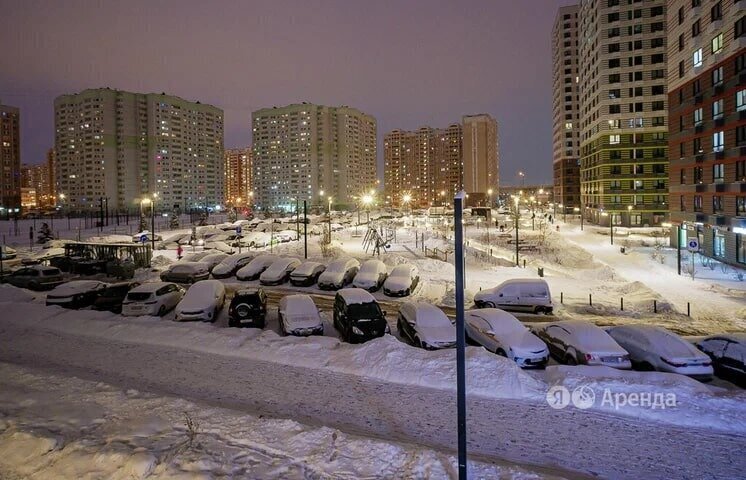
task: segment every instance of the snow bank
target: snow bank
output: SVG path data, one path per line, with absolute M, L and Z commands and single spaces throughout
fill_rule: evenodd
M 18 288 L 14 286 L 7 284 L 0 284 L 0 302 L 26 302 L 34 300 L 35 296 L 29 290 Z

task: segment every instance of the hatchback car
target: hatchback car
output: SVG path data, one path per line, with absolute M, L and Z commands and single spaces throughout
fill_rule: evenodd
M 229 308 L 229 327 L 243 327 L 264 328 L 266 321 L 267 296 L 262 288 L 255 288 L 251 289 L 245 289 L 237 291 L 231 301 Z
M 469 339 L 481 345 L 489 351 L 508 358 L 516 362 L 521 368 L 543 368 L 547 364 L 549 357 L 549 351 L 545 343 L 535 335 L 515 317 L 509 313 L 495 308 L 486 308 L 465 311 L 465 330 Z
M 74 280 L 55 287 L 46 297 L 46 306 L 56 305 L 67 308 L 76 309 L 83 308 L 92 305 L 101 292 L 106 289 L 107 284 L 103 282 L 91 280 Z
M 631 364 L 628 352 L 621 347 L 611 336 L 602 329 L 589 322 L 573 320 L 569 320 L 543 324 L 537 328 L 535 334 L 547 344 L 552 354 L 559 360 L 571 365 L 581 364 L 586 365 L 601 365 L 621 369 L 631 369 Z
M 410 295 L 419 282 L 419 275 L 417 267 L 409 264 L 403 264 L 395 267 L 388 276 L 383 285 L 384 294 L 388 296 L 393 296 L 398 297 Z
M 232 277 L 236 272 L 238 270 L 249 263 L 255 256 L 255 254 L 246 252 L 246 253 L 235 254 L 227 257 L 211 270 L 212 277 L 218 279 Z
M 40 265 L 32 265 L 30 266 L 21 268 L 4 277 L 3 281 L 17 287 L 26 288 L 33 290 L 42 290 L 54 288 L 64 282 L 63 275 L 59 268 Z
M 169 265 L 167 269 L 160 273 L 160 280 L 167 282 L 186 283 L 194 283 L 208 278 L 210 274 L 208 264 L 201 262 L 186 262 L 182 261 Z
M 709 356 L 712 360 L 715 372 L 718 376 L 732 381 L 742 387 L 746 389 L 746 334 L 740 333 L 730 333 L 710 336 L 696 342 L 695 344 L 697 348 Z
M 109 284 L 99 295 L 95 300 L 92 306 L 93 310 L 101 310 L 110 311 L 114 313 L 121 313 L 123 302 L 130 290 L 140 285 L 140 282 L 120 282 L 122 283 Z
M 184 295 L 185 290 L 175 283 L 169 282 L 149 282 L 134 288 L 128 293 L 122 305 L 122 314 L 126 316 L 130 316 L 153 315 L 162 316 L 175 307 Z
M 397 327 L 400 335 L 413 345 L 430 350 L 455 347 L 456 342 L 456 328 L 443 311 L 435 306 L 425 302 L 406 302 L 400 306 Z
M 178 304 L 175 309 L 175 321 L 180 321 L 197 320 L 215 322 L 219 312 L 223 308 L 225 301 L 225 288 L 222 282 L 215 280 L 202 280 L 192 285 Z
M 278 285 L 287 282 L 293 270 L 301 264 L 300 260 L 293 258 L 277 258 L 260 276 L 260 283 L 263 285 Z
M 311 261 L 305 261 L 298 266 L 290 275 L 290 283 L 295 286 L 310 286 L 316 284 L 320 275 L 324 272 L 326 266 L 320 263 Z
M 198 261 L 201 263 L 205 263 L 208 267 L 208 271 L 212 271 L 213 268 L 219 264 L 230 255 L 222 252 L 214 253 L 214 252 L 203 257 Z
M 284 335 L 288 334 L 298 336 L 323 335 L 323 324 L 319 310 L 309 295 L 301 294 L 289 295 L 282 298 L 279 305 L 278 312 L 281 333 Z
M 360 263 L 355 259 L 350 258 L 346 259 L 333 260 L 319 277 L 318 282 L 318 288 L 325 290 L 336 290 L 350 284 L 357 273 L 359 269 Z
M 244 281 L 249 281 L 258 279 L 263 272 L 278 258 L 276 255 L 261 255 L 256 257 L 243 267 L 236 272 L 236 279 Z
M 338 291 L 335 297 L 333 316 L 334 326 L 340 332 L 341 338 L 349 343 L 361 343 L 391 332 L 383 312 L 374 297 L 367 291 L 356 288 L 346 288 Z
M 373 292 L 378 290 L 383 284 L 387 276 L 387 267 L 382 261 L 375 259 L 371 259 L 364 261 L 353 281 L 352 286 L 357 288 L 361 288 Z

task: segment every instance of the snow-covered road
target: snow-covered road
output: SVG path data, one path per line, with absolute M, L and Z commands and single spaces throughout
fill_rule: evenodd
M 57 374 L 107 382 L 120 387 L 176 396 L 181 398 L 242 411 L 337 428 L 345 432 L 409 442 L 451 452 L 455 442 L 455 397 L 452 391 L 386 382 L 351 374 L 307 368 L 178 348 L 72 334 L 37 324 L 26 326 L 19 322 L 0 322 L 0 361 L 40 368 Z M 470 453 L 477 459 L 540 465 L 555 471 L 566 469 L 609 478 L 740 478 L 746 468 L 743 452 L 746 436 L 709 432 L 576 409 L 554 410 L 543 403 L 471 396 L 468 403 Z

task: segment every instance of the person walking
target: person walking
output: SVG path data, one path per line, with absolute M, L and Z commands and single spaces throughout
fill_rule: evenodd
M 183 248 L 182 248 L 181 244 L 178 244 L 176 252 L 177 252 L 177 259 L 180 260 L 182 259 Z

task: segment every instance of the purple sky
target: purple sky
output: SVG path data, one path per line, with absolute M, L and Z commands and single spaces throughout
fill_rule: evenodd
M 0 100 L 22 109 L 22 162 L 39 163 L 53 143 L 53 100 L 57 95 L 104 86 L 138 92 L 165 92 L 225 109 L 225 147 L 245 146 L 251 142 L 250 120 L 253 109 L 306 101 L 320 104 L 353 106 L 378 118 L 380 164 L 382 134 L 396 128 L 411 129 L 424 125 L 441 127 L 460 120 L 461 115 L 488 112 L 500 122 L 501 183 L 516 184 L 518 170 L 526 170 L 526 182 L 551 182 L 551 27 L 557 7 L 573 1 L 545 0 L 437 1 L 433 0 L 259 1 L 155 1 L 0 0 Z

